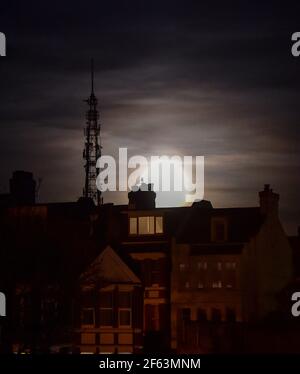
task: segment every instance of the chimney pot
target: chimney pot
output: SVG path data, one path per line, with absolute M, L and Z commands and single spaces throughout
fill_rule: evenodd
M 129 209 L 141 209 L 139 210 L 148 209 L 155 209 L 155 202 L 156 194 L 153 190 L 153 185 L 151 184 L 142 183 L 139 187 L 137 186 L 133 186 L 136 188 L 132 188 L 132 189 L 128 194 L 129 203 L 128 205 Z
M 264 186 L 264 190 L 259 192 L 259 196 L 261 212 L 262 214 L 269 215 L 271 214 L 276 215 L 278 214 L 278 210 L 279 194 L 273 192 L 273 189 L 270 188 L 270 184 L 265 184 Z

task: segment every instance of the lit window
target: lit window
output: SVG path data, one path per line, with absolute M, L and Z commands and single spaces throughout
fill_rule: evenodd
M 100 325 L 103 326 L 113 326 L 113 293 L 111 292 L 100 292 Z
M 222 288 L 222 282 L 220 281 L 214 281 L 212 284 L 212 288 Z
M 207 262 L 198 262 L 197 266 L 199 270 L 206 270 L 207 268 Z
M 131 311 L 132 313 L 131 306 L 131 293 L 129 292 L 120 292 L 119 295 L 119 326 L 122 327 L 130 327 L 131 325 Z
M 226 268 L 225 278 L 225 282 L 226 288 L 235 288 L 236 286 L 236 263 L 234 262 L 226 262 L 225 266 Z
M 92 326 L 92 328 L 95 324 L 95 312 L 94 308 L 83 308 L 82 311 L 81 319 L 82 321 L 82 325 L 88 326 Z
M 198 282 L 198 288 L 200 289 L 204 288 L 204 283 L 202 282 Z
M 130 234 L 135 235 L 137 234 L 137 218 L 135 217 L 131 217 L 130 220 Z
M 154 217 L 152 216 L 148 217 L 139 217 L 139 223 L 138 221 L 139 227 L 139 234 L 154 234 Z
M 226 262 L 226 269 L 231 270 L 235 270 L 236 268 L 236 263 L 234 262 Z
M 155 232 L 155 228 L 154 217 L 148 217 L 148 230 L 150 234 L 153 234 Z
M 222 288 L 222 282 L 223 274 L 221 270 L 222 268 L 222 263 L 220 262 L 213 262 L 212 265 L 211 280 L 212 278 L 212 288 Z
M 141 217 L 130 217 L 129 220 L 129 232 L 132 236 L 137 234 L 142 235 L 158 234 L 162 234 L 163 232 L 163 217 L 159 216 L 156 217 L 152 216 L 143 216 Z
M 205 287 L 207 283 L 207 262 L 205 261 L 201 261 L 197 263 L 198 275 L 198 289 L 200 289 L 205 288 Z
M 184 272 L 186 269 L 186 264 L 182 263 L 180 265 L 179 263 L 179 268 L 181 272 Z
M 163 218 L 162 216 L 158 216 L 157 218 L 156 216 L 156 230 L 155 230 L 157 234 L 162 234 L 163 232 Z

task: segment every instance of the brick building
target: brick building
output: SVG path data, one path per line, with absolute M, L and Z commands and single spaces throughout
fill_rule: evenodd
M 0 197 L 0 235 L 3 244 L 0 253 L 2 290 L 7 296 L 7 317 L 2 324 L 1 351 L 42 352 L 69 350 L 84 353 L 119 352 L 160 352 L 172 350 L 178 352 L 230 352 L 248 349 L 245 340 L 252 341 L 245 332 L 247 326 L 259 323 L 280 310 L 279 296 L 286 291 L 298 272 L 292 267 L 298 262 L 299 242 L 297 237 L 288 239 L 283 230 L 278 215 L 279 196 L 267 186 L 259 195 L 259 206 L 252 208 L 215 208 L 207 201 L 195 202 L 191 207 L 155 208 L 155 193 L 149 188 L 128 193 L 129 203 L 125 205 L 106 204 L 96 207 L 86 198 L 73 203 L 32 204 L 32 191 L 29 199 L 22 195 L 21 202 L 12 194 Z M 13 191 L 19 191 L 15 183 Z
M 172 348 L 184 352 L 207 352 L 237 349 L 242 323 L 254 323 L 262 320 L 279 308 L 278 296 L 281 291 L 290 281 L 293 275 L 292 251 L 278 217 L 278 196 L 266 185 L 264 190 L 260 194 L 260 206 L 256 208 L 235 208 L 215 209 L 207 202 L 200 202 L 193 205 L 179 235 L 174 239 L 172 249 L 171 315 L 172 325 Z M 223 347 L 219 346 L 223 340 Z

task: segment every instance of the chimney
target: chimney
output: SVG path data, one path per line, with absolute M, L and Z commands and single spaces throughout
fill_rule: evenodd
M 155 209 L 155 202 L 156 194 L 153 190 L 153 184 L 148 184 L 142 183 L 139 187 L 135 186 L 135 189 L 129 192 L 128 195 L 129 202 L 128 205 L 128 209 L 136 209 L 140 210 L 147 209 Z
M 10 180 L 10 193 L 14 200 L 17 205 L 35 205 L 36 182 L 33 178 L 33 174 L 31 172 L 21 171 L 14 171 L 11 179 Z
M 279 194 L 273 192 L 272 188 L 271 190 L 269 183 L 264 185 L 264 190 L 259 192 L 260 205 L 261 213 L 265 215 L 278 215 Z

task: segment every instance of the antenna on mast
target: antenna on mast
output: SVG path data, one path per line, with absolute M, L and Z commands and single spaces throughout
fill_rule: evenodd
M 91 62 L 91 93 L 94 94 L 94 61 L 92 57 Z
M 96 97 L 94 94 L 94 62 L 91 58 L 91 93 L 89 97 L 86 101 L 88 105 L 88 109 L 86 113 L 86 123 L 84 131 L 85 139 L 85 145 L 83 153 L 83 157 L 85 161 L 85 183 L 83 193 L 84 198 L 90 198 L 98 205 L 102 204 L 101 192 L 97 189 L 96 182 L 97 177 L 99 173 L 99 169 L 97 167 L 97 161 L 101 154 L 101 145 L 100 132 L 99 113 L 97 107 L 98 102 Z

